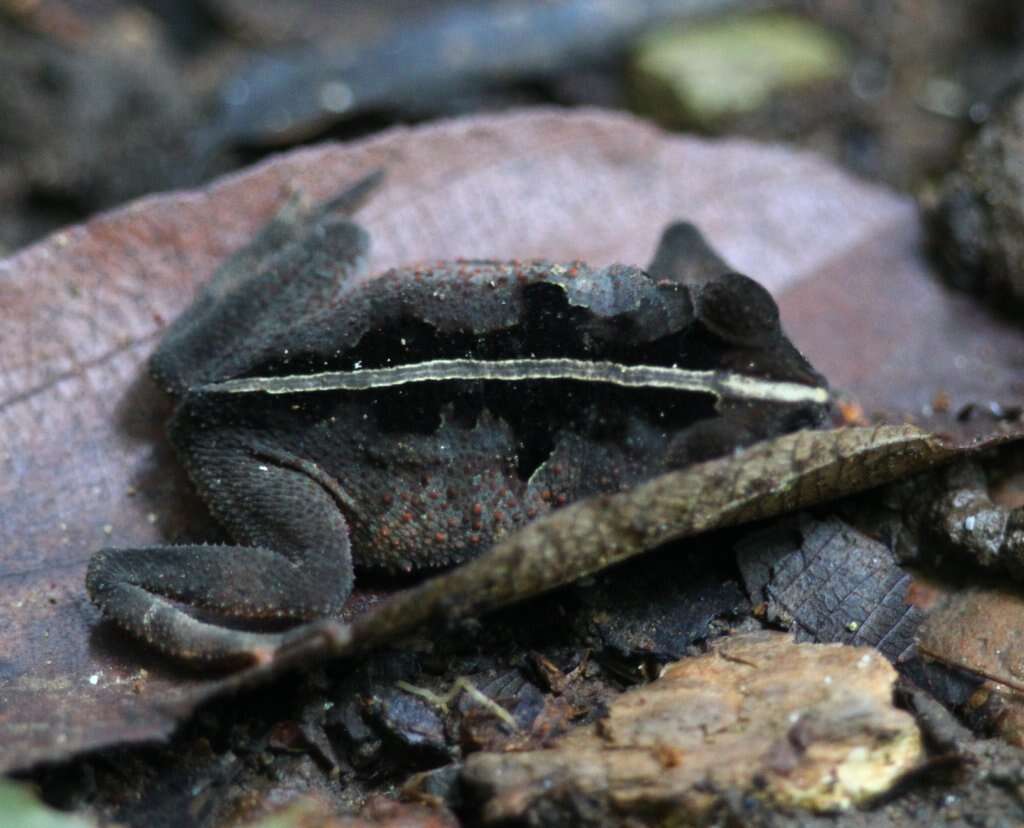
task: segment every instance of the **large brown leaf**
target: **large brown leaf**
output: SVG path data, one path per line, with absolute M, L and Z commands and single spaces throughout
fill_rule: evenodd
M 457 121 L 413 130 L 400 129 L 352 146 L 325 146 L 291 153 L 200 192 L 153 197 L 53 237 L 0 263 L 0 574 L 0 769 L 18 767 L 102 744 L 162 736 L 174 725 L 174 703 L 192 700 L 209 681 L 155 658 L 100 622 L 81 586 L 85 562 L 100 545 L 137 545 L 216 532 L 161 439 L 168 403 L 145 376 L 144 362 L 165 321 L 182 310 L 194 289 L 226 254 L 246 240 L 294 189 L 322 199 L 377 166 L 389 170 L 384 188 L 358 215 L 375 236 L 371 272 L 401 262 L 459 256 L 581 258 L 594 262 L 646 262 L 663 224 L 676 217 L 693 219 L 735 265 L 757 277 L 779 296 L 791 336 L 835 383 L 863 394 L 869 408 L 917 409 L 942 389 L 955 399 L 997 396 L 1005 405 L 1024 399 L 1018 332 L 990 321 L 961 298 L 951 298 L 930 280 L 918 253 L 918 222 L 911 202 L 853 180 L 813 156 L 737 141 L 715 143 L 670 136 L 629 118 L 600 113 L 546 111 Z

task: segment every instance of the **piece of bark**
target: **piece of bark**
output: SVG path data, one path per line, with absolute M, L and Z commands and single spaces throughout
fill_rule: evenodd
M 991 326 L 966 298 L 951 300 L 930 279 L 917 252 L 918 226 L 912 203 L 857 181 L 814 156 L 740 141 L 711 142 L 670 136 L 628 117 L 583 111 L 570 114 L 551 110 L 461 120 L 414 129 L 397 129 L 358 144 L 301 149 L 198 191 L 150 198 L 56 235 L 0 262 L 0 573 L 6 598 L 0 610 L 0 770 L 22 767 L 101 745 L 163 737 L 218 678 L 183 672 L 99 621 L 82 588 L 85 563 L 96 548 L 219 537 L 162 437 L 169 404 L 145 376 L 145 360 L 167 321 L 176 317 L 221 259 L 245 242 L 295 189 L 322 200 L 375 167 L 389 170 L 386 185 L 358 216 L 374 236 L 369 272 L 417 260 L 463 257 L 585 259 L 597 264 L 646 261 L 664 224 L 679 217 L 695 221 L 734 265 L 755 275 L 779 297 L 785 324 L 796 342 L 836 384 L 860 392 L 869 408 L 915 407 L 933 398 L 938 382 L 956 399 L 996 389 L 1006 404 L 1013 403 L 1024 368 L 1012 360 L 1022 341 L 1019 332 Z
M 884 792 L 922 757 L 920 736 L 911 716 L 891 704 L 895 670 L 872 649 L 795 643 L 781 633 L 756 633 L 720 641 L 708 655 L 671 664 L 655 683 L 626 692 L 611 706 L 607 718 L 564 735 L 548 750 L 513 753 L 478 753 L 467 758 L 462 778 L 482 802 L 480 815 L 486 824 L 511 819 L 542 819 L 546 808 L 571 813 L 585 801 L 592 822 L 595 812 L 616 824 L 630 818 L 700 821 L 721 801 L 722 791 L 741 791 L 783 807 L 825 811 L 842 810 Z

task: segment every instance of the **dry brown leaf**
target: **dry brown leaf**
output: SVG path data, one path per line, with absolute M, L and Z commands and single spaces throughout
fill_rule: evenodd
M 963 327 L 961 320 L 988 323 L 962 298 L 950 299 L 929 280 L 917 252 L 918 226 L 912 203 L 854 180 L 813 156 L 741 141 L 710 142 L 670 136 L 630 118 L 602 113 L 540 111 L 395 130 L 355 145 L 317 147 L 288 154 L 198 192 L 154 197 L 68 230 L 0 262 L 0 569 L 5 595 L 0 624 L 0 769 L 19 767 L 105 744 L 164 736 L 175 723 L 174 703 L 191 702 L 210 681 L 155 658 L 99 621 L 81 586 L 85 562 L 96 547 L 216 536 L 161 436 L 168 403 L 145 376 L 144 362 L 165 323 L 186 307 L 193 290 L 231 250 L 243 244 L 294 189 L 322 199 L 373 168 L 387 167 L 389 181 L 359 216 L 375 237 L 370 272 L 403 262 L 460 256 L 582 258 L 594 263 L 646 261 L 665 222 L 682 216 L 697 222 L 733 264 L 757 277 L 778 295 L 792 338 L 835 383 L 862 393 L 870 408 L 919 405 L 943 389 L 955 400 L 997 390 L 1004 405 L 1020 400 L 1023 367 L 1013 362 L 1021 337 L 1004 327 Z
M 978 584 L 954 592 L 943 587 L 939 590 L 936 601 L 918 635 L 918 650 L 925 657 L 987 679 L 985 687 L 973 698 L 971 707 L 980 707 L 986 694 L 995 693 L 1000 696 L 990 723 L 997 734 L 1012 744 L 1024 746 L 1024 632 L 1024 598 L 1017 592 L 996 586 Z

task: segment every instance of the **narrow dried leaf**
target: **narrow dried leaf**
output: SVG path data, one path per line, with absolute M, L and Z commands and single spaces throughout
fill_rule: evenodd
M 348 625 L 335 622 L 316 622 L 296 631 L 294 642 L 282 648 L 273 659 L 226 682 L 230 686 L 243 685 L 268 673 L 333 656 L 347 655 L 375 647 L 437 621 L 448 621 L 485 612 L 557 587 L 599 571 L 671 541 L 709 531 L 778 515 L 888 482 L 946 461 L 963 450 L 909 425 L 877 428 L 847 428 L 828 431 L 802 431 L 759 443 L 746 450 L 654 478 L 629 492 L 588 498 L 542 517 L 505 539 L 478 558 L 381 603 Z

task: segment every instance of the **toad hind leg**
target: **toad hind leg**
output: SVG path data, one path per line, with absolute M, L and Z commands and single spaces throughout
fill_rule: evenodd
M 328 479 L 310 463 L 282 454 L 260 454 L 250 449 L 240 457 L 240 449 L 197 452 L 196 482 L 241 546 L 184 545 L 101 550 L 90 560 L 86 581 L 88 593 L 103 614 L 166 653 L 183 658 L 221 661 L 260 660 L 282 642 L 285 634 L 248 632 L 201 621 L 168 600 L 238 620 L 285 618 L 298 620 L 331 615 L 340 610 L 351 591 L 353 579 L 347 525 L 338 505 L 339 490 L 332 491 Z
M 254 240 L 223 263 L 197 295 L 191 306 L 169 326 L 150 360 L 150 370 L 162 386 L 180 396 L 191 387 L 240 374 L 257 362 L 266 348 L 330 305 L 342 285 L 361 269 L 369 247 L 368 234 L 345 216 L 360 205 L 381 179 L 380 173 L 374 173 L 359 181 L 335 198 L 309 211 L 290 204 L 258 234 Z

